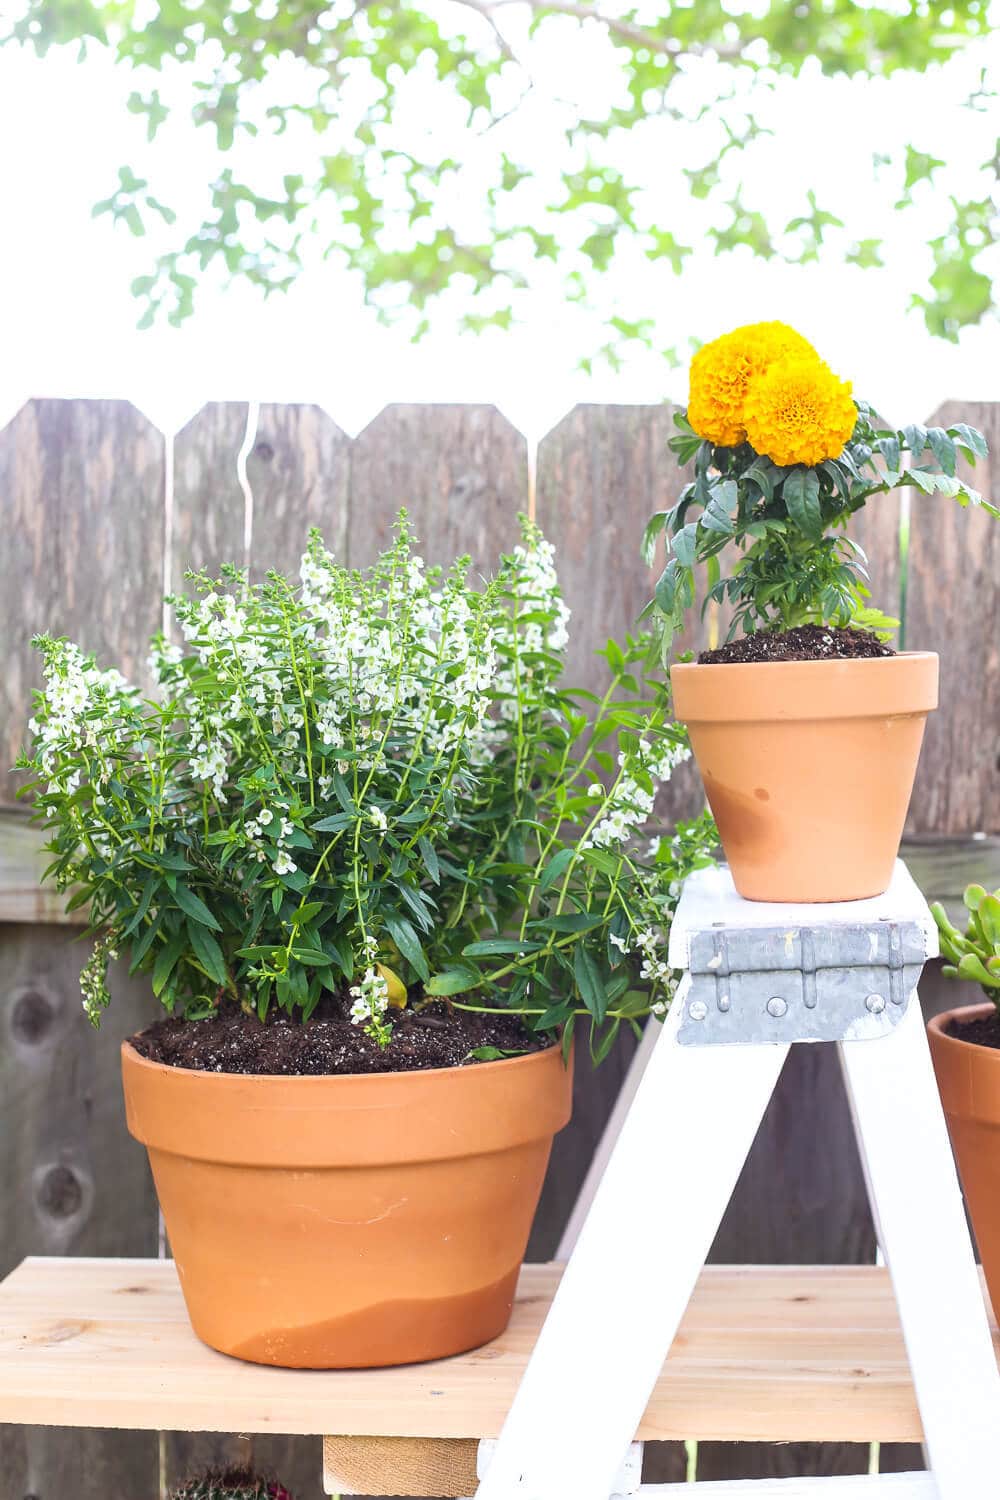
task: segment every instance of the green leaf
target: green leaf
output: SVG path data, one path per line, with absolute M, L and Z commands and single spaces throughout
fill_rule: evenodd
M 466 992 L 477 987 L 481 981 L 479 975 L 469 970 L 454 968 L 435 974 L 425 985 L 426 994 L 437 997 L 448 997 Z
M 607 1012 L 608 1000 L 601 974 L 593 958 L 582 942 L 576 948 L 574 955 L 574 976 L 584 1003 L 599 1025 L 602 1023 Z
M 989 451 L 987 442 L 982 433 L 964 423 L 959 423 L 948 429 L 972 454 L 979 458 L 987 458 Z
M 823 533 L 823 527 L 820 503 L 820 488 L 818 476 L 813 468 L 797 467 L 790 472 L 784 481 L 782 493 L 788 515 L 803 534 L 813 540 L 821 540 Z
M 516 955 L 537 952 L 545 945 L 541 942 L 529 939 L 502 939 L 498 938 L 472 942 L 461 949 L 464 957 L 494 957 Z
M 977 913 L 977 918 L 985 939 L 990 946 L 1000 950 L 1000 899 L 994 894 L 985 895 L 980 903 Z
M 416 843 L 429 877 L 435 885 L 440 884 L 440 868 L 437 855 L 433 846 L 425 835 L 421 835 Z
M 525 1049 L 503 1049 L 489 1045 L 473 1048 L 466 1056 L 479 1061 L 493 1061 L 525 1055 Z
M 391 936 L 402 954 L 407 960 L 421 979 L 427 981 L 430 977 L 430 970 L 422 946 L 415 930 L 409 920 L 390 910 L 385 910 L 383 918 Z
M 571 847 L 563 847 L 546 863 L 538 884 L 538 891 L 541 895 L 546 891 L 557 881 L 562 878 L 576 857 L 577 851 Z
M 229 977 L 223 953 L 213 934 L 197 921 L 189 921 L 187 929 L 191 945 L 195 955 L 210 977 L 223 987 L 227 982 Z
M 982 986 L 1000 989 L 1000 976 L 990 973 L 977 955 L 973 954 L 964 954 L 958 964 L 958 973 L 962 978 L 974 981 Z
M 334 961 L 329 955 L 317 948 L 294 946 L 290 956 L 303 965 L 318 967 L 332 966 Z
M 640 554 L 643 561 L 648 567 L 652 565 L 656 552 L 656 543 L 664 529 L 669 512 L 665 511 L 658 511 L 650 520 L 645 528 L 640 547 Z
M 200 897 L 183 885 L 178 883 L 174 892 L 174 896 L 178 906 L 188 917 L 201 924 L 216 931 L 222 931 L 221 926 Z
M 603 925 L 605 919 L 600 914 L 578 913 L 570 913 L 532 920 L 527 926 L 534 928 L 542 928 L 554 933 L 567 934 L 587 932 Z
M 944 429 L 937 427 L 932 427 L 927 430 L 927 442 L 942 471 L 950 477 L 954 477 L 956 473 L 956 457 L 955 446 Z
M 334 832 L 341 831 L 352 824 L 355 820 L 353 816 L 345 814 L 337 814 L 322 819 L 311 825 L 313 832 Z
M 156 997 L 161 994 L 175 966 L 182 954 L 187 951 L 187 940 L 184 932 L 175 935 L 159 950 L 154 964 L 152 976 L 152 987 Z

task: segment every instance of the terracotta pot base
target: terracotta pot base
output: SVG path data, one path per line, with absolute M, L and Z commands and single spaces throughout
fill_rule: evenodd
M 293 1368 L 366 1368 L 417 1362 L 461 1353 L 490 1341 L 504 1330 L 510 1318 L 521 1261 L 499 1281 L 475 1291 L 450 1297 L 439 1296 L 422 1300 L 389 1300 L 360 1310 L 345 1317 L 303 1327 L 268 1330 L 237 1347 L 221 1351 L 250 1362 Z
M 557 1048 L 499 1062 L 418 1072 L 324 1077 L 222 1075 L 176 1068 L 145 1060 L 126 1043 L 122 1052 L 128 1129 L 146 1145 L 192 1327 L 209 1346 L 249 1361 L 293 1367 L 341 1368 L 389 1365 L 439 1358 L 474 1347 L 500 1334 L 509 1319 L 514 1290 L 555 1133 L 570 1118 L 572 1078 Z
M 887 658 L 726 664 L 682 664 L 671 668 L 675 713 L 685 723 L 736 888 L 748 900 L 797 903 L 856 900 L 881 894 L 890 882 L 912 788 L 927 711 L 936 706 L 938 661 L 932 653 L 906 653 Z

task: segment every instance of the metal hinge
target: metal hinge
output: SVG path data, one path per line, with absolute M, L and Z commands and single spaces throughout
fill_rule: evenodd
M 902 1018 L 928 955 L 925 931 L 917 922 L 885 920 L 863 925 L 836 924 L 819 927 L 732 928 L 722 925 L 690 934 L 689 982 L 679 999 L 685 1007 L 677 1038 L 681 1045 L 857 1040 L 885 1036 Z

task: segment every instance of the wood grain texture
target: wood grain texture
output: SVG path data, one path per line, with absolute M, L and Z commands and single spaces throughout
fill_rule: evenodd
M 272 568 L 296 578 L 309 527 L 321 528 L 327 546 L 342 560 L 346 547 L 350 477 L 351 441 L 326 412 L 316 405 L 265 405 L 260 408 L 254 442 L 247 458 L 247 477 L 252 491 L 251 576 L 259 580 Z
M 210 403 L 200 410 L 173 439 L 174 458 L 169 586 L 173 592 L 184 592 L 184 571 L 206 569 L 213 578 L 224 564 L 246 564 L 245 534 L 246 504 L 236 465 L 246 434 L 248 408 L 246 402 Z
M 356 438 L 352 448 L 351 498 L 346 557 L 352 567 L 363 567 L 389 544 L 396 513 L 406 506 L 425 562 L 448 564 L 457 556 L 469 553 L 477 570 L 492 572 L 501 552 L 510 550 L 517 540 L 517 512 L 528 508 L 527 444 L 525 438 L 491 405 L 398 405 L 387 406 Z
M 912 494 L 906 613 L 907 648 L 939 651 L 941 662 L 940 709 L 929 716 L 911 807 L 910 831 L 943 833 L 1000 832 L 1000 524 L 980 511 L 964 511 L 946 498 Z M 965 472 L 976 487 L 997 503 L 997 455 L 1000 450 L 1000 403 L 949 403 L 936 412 L 932 426 L 964 421 L 985 431 L 992 457 Z
M 153 1007 L 145 985 L 114 975 L 115 1009 L 99 1033 L 87 1023 L 81 1008 L 77 975 L 87 951 L 70 929 L 9 924 L 0 928 L 0 1222 L 0 1268 L 6 1274 L 24 1255 L 152 1255 L 157 1241 L 155 1198 L 144 1154 L 125 1130 L 118 1055 L 120 1038 L 147 1020 Z M 23 1429 L 0 1428 L 0 1495 L 56 1500 L 71 1494 L 87 1500 L 106 1494 L 153 1500 L 157 1475 L 155 1434 L 56 1431 L 30 1426 Z M 80 1490 L 81 1474 L 87 1475 L 87 1489 Z
M 610 637 L 619 640 L 638 631 L 637 618 L 651 597 L 660 568 L 644 566 L 639 555 L 642 533 L 652 514 L 673 504 L 685 480 L 666 444 L 673 431 L 673 408 L 665 404 L 644 406 L 578 406 L 541 441 L 538 458 L 536 518 L 557 549 L 557 562 L 566 600 L 572 610 L 566 681 L 596 691 L 603 691 L 608 675 L 607 664 L 595 654 Z M 696 815 L 705 802 L 698 772 L 692 763 L 681 767 L 657 800 L 657 816 L 665 821 Z M 694 613 L 690 627 L 676 642 L 677 652 L 707 645 L 707 630 Z
M 153 1260 L 27 1260 L 0 1288 L 0 1418 L 16 1421 L 59 1419 L 84 1426 L 97 1422 L 139 1429 L 165 1423 L 186 1429 L 320 1434 L 331 1429 L 340 1437 L 497 1437 L 561 1275 L 559 1266 L 527 1266 L 522 1271 L 510 1328 L 484 1349 L 445 1360 L 378 1371 L 289 1371 L 237 1362 L 207 1349 L 190 1331 L 173 1263 Z M 709 1267 L 704 1271 L 637 1431 L 640 1440 L 719 1437 L 743 1442 L 826 1441 L 920 1441 L 922 1431 L 888 1272 L 876 1267 Z
M 40 659 L 29 643 L 34 633 L 66 634 L 129 676 L 141 675 L 149 636 L 159 623 L 163 552 L 163 437 L 127 402 L 36 400 L 27 403 L 0 434 L 0 533 L 3 537 L 0 600 L 0 656 L 5 666 L 0 682 L 0 803 L 12 803 L 20 779 L 7 774 L 26 735 L 33 690 L 41 682 Z

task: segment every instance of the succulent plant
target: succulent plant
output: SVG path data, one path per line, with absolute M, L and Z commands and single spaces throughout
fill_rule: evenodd
M 212 1471 L 199 1478 L 192 1479 L 173 1493 L 172 1500 L 293 1500 L 288 1491 L 275 1481 L 255 1475 L 246 1467 Z
M 949 961 L 942 971 L 947 975 L 967 979 L 979 984 L 989 998 L 1000 1008 L 1000 889 L 990 893 L 981 885 L 971 884 L 964 890 L 963 899 L 969 914 L 969 920 L 964 934 L 952 925 L 941 903 L 933 903 L 931 910 L 940 932 L 942 954 Z

